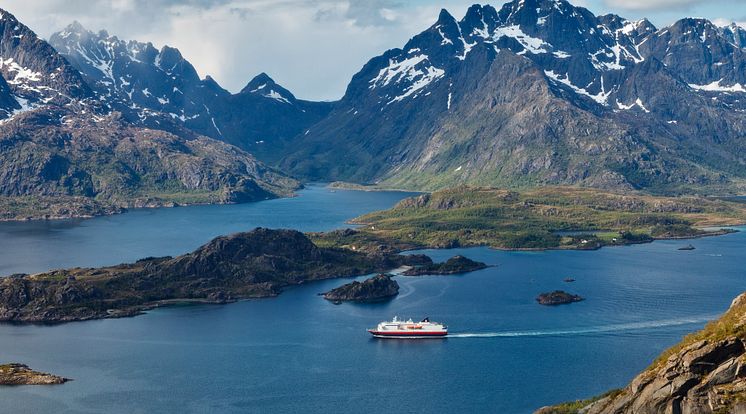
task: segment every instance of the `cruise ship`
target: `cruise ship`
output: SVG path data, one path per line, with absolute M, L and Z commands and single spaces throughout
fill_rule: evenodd
M 392 321 L 384 321 L 378 324 L 376 328 L 368 329 L 369 333 L 378 338 L 440 338 L 444 337 L 448 334 L 448 330 L 446 326 L 440 323 L 430 321 L 427 317 L 419 322 L 415 322 L 411 319 L 405 321 L 401 321 L 395 316 Z

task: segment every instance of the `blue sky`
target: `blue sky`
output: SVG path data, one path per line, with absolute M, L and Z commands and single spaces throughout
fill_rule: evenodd
M 440 9 L 445 7 L 459 20 L 473 0 L 163 0 L 2 0 L 1 7 L 12 13 L 44 38 L 75 20 L 92 30 L 106 29 L 111 33 L 128 40 L 150 41 L 157 47 L 168 45 L 178 48 L 202 76 L 210 75 L 230 91 L 238 91 L 256 74 L 264 71 L 301 98 L 317 100 L 333 100 L 341 97 L 350 78 L 369 59 L 388 49 L 402 46 L 410 37 L 430 26 L 436 19 Z M 722 24 L 733 21 L 746 23 L 746 0 L 570 0 L 574 4 L 586 7 L 597 14 L 614 13 L 632 19 L 647 17 L 660 28 L 684 17 L 704 17 Z M 499 8 L 505 1 L 492 1 L 487 3 Z

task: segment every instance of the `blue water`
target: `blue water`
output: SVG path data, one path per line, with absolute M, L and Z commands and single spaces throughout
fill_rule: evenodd
M 247 301 L 223 306 L 188 306 L 160 309 L 135 318 L 84 322 L 53 326 L 0 325 L 0 361 L 17 361 L 76 380 L 61 386 L 0 388 L 0 412 L 98 412 L 121 413 L 182 412 L 460 412 L 527 413 L 544 404 L 591 396 L 625 384 L 663 350 L 726 309 L 732 298 L 746 289 L 746 273 L 743 266 L 746 231 L 726 236 L 685 241 L 668 241 L 590 251 L 506 252 L 482 248 L 424 251 L 438 261 L 459 253 L 497 266 L 460 276 L 397 277 L 402 293 L 389 303 L 369 305 L 333 305 L 316 294 L 348 281 L 336 280 L 312 283 L 287 290 L 277 298 Z M 76 264 L 107 263 L 144 254 L 119 250 L 110 244 L 125 239 L 138 240 L 137 234 L 110 239 L 100 232 L 147 232 L 138 251 L 147 254 L 180 253 L 216 234 L 279 221 L 286 227 L 317 230 L 341 226 L 345 220 L 361 212 L 391 205 L 405 194 L 342 192 L 313 187 L 294 199 L 263 202 L 252 205 L 153 210 L 85 221 L 52 231 L 55 241 L 31 223 L 14 224 L 14 233 L 28 245 L 65 246 Z M 371 339 L 363 329 L 394 315 L 417 318 L 426 316 L 448 324 L 453 336 L 443 340 L 405 341 Z M 586 297 L 586 301 L 559 307 L 543 307 L 533 302 L 537 293 L 561 288 Z M 3 265 L 22 271 L 24 257 L 17 249 L 15 255 L 4 252 Z M 60 266 L 67 257 L 54 257 L 30 264 Z M 5 235 L 0 250 L 17 248 Z M 677 247 L 692 242 L 696 251 L 677 251 Z M 572 284 L 561 281 L 568 275 L 578 280 Z M 93 247 L 99 254 L 78 250 Z
M 164 209 L 135 209 L 125 214 L 89 219 L 25 222 L 0 222 L 0 275 L 41 272 L 54 268 L 65 268 L 79 266 L 94 267 L 117 264 L 151 256 L 177 255 L 193 250 L 216 236 L 262 227 L 275 228 L 291 228 L 303 231 L 322 231 L 346 227 L 345 221 L 367 212 L 389 208 L 401 199 L 415 194 L 403 192 L 366 192 L 330 190 L 320 185 L 310 185 L 295 197 L 246 204 L 193 206 Z

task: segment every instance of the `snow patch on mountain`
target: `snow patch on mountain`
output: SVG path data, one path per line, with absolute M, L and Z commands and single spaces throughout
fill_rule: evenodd
M 618 101 L 616 101 L 617 107 L 622 110 L 629 110 L 635 107 L 637 107 L 647 113 L 650 113 L 651 111 L 647 109 L 640 98 L 637 98 L 633 103 L 626 105 Z
M 545 70 L 544 73 L 550 79 L 555 82 L 566 86 L 576 93 L 590 98 L 602 105 L 607 105 L 609 96 L 612 91 L 605 91 L 603 87 L 603 77 L 602 80 L 602 91 L 595 95 L 582 88 L 576 86 L 568 79 L 567 75 L 560 75 L 551 70 Z
M 723 78 L 722 80 L 712 82 L 712 83 L 704 85 L 690 84 L 689 85 L 692 89 L 711 92 L 735 92 L 746 93 L 746 88 L 739 83 L 729 86 L 722 85 Z
M 380 70 L 376 77 L 369 81 L 369 89 L 374 89 L 380 87 L 385 87 L 392 83 L 398 83 L 404 81 L 410 83 L 404 88 L 403 93 L 389 100 L 388 104 L 402 100 L 414 94 L 445 75 L 445 71 L 443 69 L 430 65 L 428 56 L 424 54 L 419 54 L 400 61 L 390 58 L 388 66 Z
M 276 100 L 283 103 L 290 104 L 291 102 L 279 93 L 271 89 L 268 93 L 263 95 L 265 97 Z
M 527 52 L 535 54 L 548 53 L 551 47 L 552 46 L 540 39 L 532 37 L 524 33 L 518 25 L 513 25 L 509 26 L 497 27 L 494 34 L 494 39 L 497 40 L 504 36 L 515 39 L 517 41 L 525 48 L 524 52 L 518 53 L 521 54 Z

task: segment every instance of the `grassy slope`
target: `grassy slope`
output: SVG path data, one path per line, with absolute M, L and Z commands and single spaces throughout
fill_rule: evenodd
M 313 236 L 320 245 L 351 246 L 364 248 L 383 243 L 398 248 L 471 246 L 485 245 L 497 248 L 521 249 L 570 248 L 592 249 L 607 245 L 647 242 L 657 238 L 695 237 L 709 234 L 700 227 L 736 225 L 746 222 L 746 205 L 718 200 L 689 197 L 669 198 L 644 195 L 622 195 L 591 189 L 568 187 L 547 187 L 517 192 L 491 188 L 463 186 L 404 200 L 392 209 L 368 214 L 355 219 L 354 223 L 366 225 L 357 232 L 337 232 Z M 578 235 L 564 235 L 556 233 L 563 231 L 584 231 L 589 233 Z

